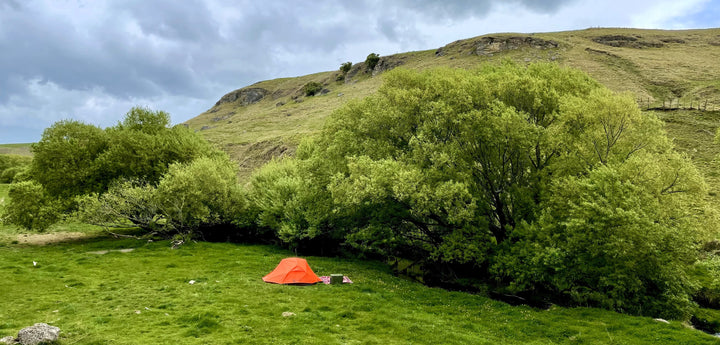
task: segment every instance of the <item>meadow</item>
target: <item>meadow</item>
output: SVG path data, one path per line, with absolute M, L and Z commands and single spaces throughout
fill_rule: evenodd
M 62 328 L 60 344 L 334 344 L 720 344 L 720 339 L 694 329 L 679 321 L 660 322 L 648 317 L 636 317 L 594 308 L 566 308 L 555 306 L 545 309 L 509 305 L 480 295 L 428 287 L 406 278 L 395 276 L 389 266 L 382 262 L 323 257 L 306 257 L 317 275 L 344 274 L 353 279 L 354 284 L 297 286 L 267 284 L 260 279 L 272 270 L 282 258 L 293 256 L 292 252 L 268 245 L 192 242 L 173 250 L 169 240 L 155 241 L 127 238 L 114 238 L 97 227 L 71 223 L 54 225 L 47 234 L 27 234 L 12 226 L 0 226 L 0 302 L 0 337 L 16 335 L 18 330 L 38 322 L 43 322 Z M 6 197 L 7 185 L 0 184 L 0 199 Z M 39 244 L 42 236 L 52 239 L 51 243 Z M 295 314 L 284 318 L 285 311 Z
M 505 304 L 483 296 L 428 287 L 392 274 L 388 266 L 382 263 L 323 257 L 307 257 L 308 261 L 318 275 L 341 273 L 349 276 L 355 283 L 340 285 L 287 286 L 263 283 L 261 277 L 270 272 L 281 259 L 294 253 L 271 246 L 221 243 L 190 243 L 171 250 L 169 242 L 110 238 L 97 232 L 83 239 L 39 246 L 4 241 L 0 246 L 0 269 L 5 277 L 1 281 L 0 336 L 14 335 L 21 328 L 41 321 L 61 328 L 61 344 L 407 344 L 720 344 L 720 339 L 672 321 L 668 324 L 645 317 L 634 317 L 599 309 L 552 307 L 546 310 Z M 295 314 L 284 318 L 285 311 Z

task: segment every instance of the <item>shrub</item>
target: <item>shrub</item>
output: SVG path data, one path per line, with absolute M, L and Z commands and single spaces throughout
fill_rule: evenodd
M 0 174 L 2 174 L 5 170 L 11 168 L 28 166 L 32 162 L 32 157 L 18 155 L 12 154 L 0 154 Z
M 59 202 L 49 197 L 41 185 L 32 181 L 11 184 L 8 194 L 10 203 L 5 206 L 5 210 L 2 218 L 3 222 L 16 225 L 29 230 L 43 231 L 60 219 L 60 212 L 61 206 Z
M 61 212 L 68 213 L 76 211 L 76 198 L 89 205 L 88 199 L 80 196 L 92 195 L 102 204 L 111 205 L 120 199 L 133 197 L 119 192 L 116 186 L 107 200 L 100 196 L 116 183 L 123 184 L 122 190 L 130 187 L 118 181 L 140 181 L 144 184 L 155 185 L 167 171 L 170 164 L 189 162 L 197 158 L 217 155 L 218 151 L 199 135 L 182 126 L 169 127 L 170 123 L 169 115 L 164 112 L 135 107 L 126 114 L 124 120 L 114 127 L 103 129 L 76 121 L 60 121 L 45 130 L 40 141 L 32 146 L 34 157 L 28 171 L 19 171 L 13 178 L 17 181 L 33 181 L 41 186 L 48 199 L 60 200 Z M 21 208 L 16 208 L 16 212 L 23 212 Z M 14 219 L 22 219 L 18 213 Z M 132 191 L 139 185 L 127 190 Z
M 180 233 L 191 233 L 206 228 L 222 224 L 231 224 L 236 215 L 242 213 L 246 206 L 245 201 L 237 181 L 236 165 L 224 155 L 216 157 L 202 157 L 188 163 L 177 163 L 170 166 L 167 174 L 163 176 L 157 187 L 156 201 L 161 213 L 166 219 L 166 229 Z
M 15 167 L 8 168 L 3 171 L 0 175 L 0 183 L 12 183 L 14 180 L 16 175 L 25 171 L 28 168 L 25 166 L 13 166 Z
M 346 62 L 340 65 L 340 72 L 344 75 L 348 73 L 352 67 L 352 63 L 350 62 Z
M 314 82 L 309 82 L 303 86 L 302 91 L 305 95 L 306 96 L 313 96 L 317 94 L 323 89 L 323 85 L 317 82 L 312 81 Z
M 372 53 L 367 56 L 365 62 L 367 70 L 372 71 L 376 66 L 380 59 L 379 55 L 375 53 Z
M 106 227 L 139 227 L 145 230 L 152 231 L 160 230 L 165 221 L 160 213 L 156 200 L 156 188 L 144 182 L 136 180 L 118 180 L 112 184 L 105 193 L 84 195 L 77 198 L 78 204 L 78 210 L 75 215 L 82 222 Z

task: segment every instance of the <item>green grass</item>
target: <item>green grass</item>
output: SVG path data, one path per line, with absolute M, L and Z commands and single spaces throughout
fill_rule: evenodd
M 31 149 L 30 151 L 31 145 L 30 143 L 23 143 L 19 144 L 0 144 L 0 154 L 14 154 L 26 156 L 32 156 Z
M 166 241 L 113 240 L 99 237 L 78 241 L 42 246 L 26 246 L 7 243 L 0 245 L 0 292 L 3 303 L 0 309 L 0 336 L 15 335 L 20 328 L 39 322 L 46 322 L 61 328 L 61 344 L 320 344 L 712 344 L 720 343 L 719 339 L 685 327 L 680 322 L 660 323 L 646 317 L 634 317 L 597 309 L 554 307 L 548 310 L 538 310 L 523 306 L 515 307 L 480 296 L 431 288 L 393 276 L 384 264 L 331 258 L 309 257 L 308 261 L 319 276 L 343 272 L 356 282 L 348 285 L 283 286 L 263 283 L 261 277 L 271 271 L 278 262 L 292 253 L 269 246 L 199 243 L 191 243 L 173 251 Z M 114 251 L 101 255 L 88 252 L 121 248 L 135 248 L 129 253 Z M 282 312 L 293 312 L 295 316 L 283 317 Z
M 666 123 L 665 128 L 669 137 L 674 143 L 676 149 L 691 159 L 695 165 L 704 175 L 709 188 L 709 196 L 715 203 L 720 203 L 720 173 L 718 173 L 718 158 L 720 154 L 720 145 L 714 142 L 715 133 L 720 125 L 720 111 L 664 111 L 656 111 L 657 116 Z

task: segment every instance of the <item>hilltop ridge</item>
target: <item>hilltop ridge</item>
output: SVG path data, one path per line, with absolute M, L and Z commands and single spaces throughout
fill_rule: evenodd
M 381 83 L 382 72 L 399 67 L 421 70 L 434 67 L 472 68 L 480 65 L 509 59 L 522 63 L 545 61 L 580 69 L 614 91 L 632 93 L 638 100 L 638 104 L 646 108 L 659 107 L 672 101 L 685 106 L 720 109 L 720 69 L 712 68 L 720 58 L 720 28 L 682 31 L 632 29 L 593 28 L 583 30 L 546 33 L 506 33 L 490 34 L 456 41 L 435 49 L 382 56 L 373 70 L 368 70 L 364 62 L 355 63 L 343 78 L 340 70 L 323 72 L 292 78 L 285 78 L 263 81 L 230 92 L 220 98 L 217 103 L 205 112 L 186 122 L 189 127 L 199 131 L 209 140 L 228 152 L 240 165 L 241 178 L 247 178 L 254 169 L 274 157 L 292 154 L 302 137 L 313 134 L 321 128 L 326 117 L 349 100 L 366 97 L 374 92 Z M 315 96 L 306 96 L 302 89 L 309 82 L 321 83 L 323 89 Z

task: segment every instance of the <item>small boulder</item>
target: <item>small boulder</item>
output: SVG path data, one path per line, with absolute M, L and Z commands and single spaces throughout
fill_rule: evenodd
M 0 338 L 0 343 L 7 344 L 16 344 L 15 339 L 11 336 L 5 336 L 7 337 Z
M 59 336 L 60 330 L 58 327 L 53 326 L 43 323 L 36 323 L 35 325 L 21 329 L 18 333 L 18 342 L 23 345 L 34 345 L 39 344 L 45 342 L 52 342 L 57 341 Z
M 282 315 L 284 317 L 291 317 L 296 315 L 295 313 L 291 312 L 283 312 Z

